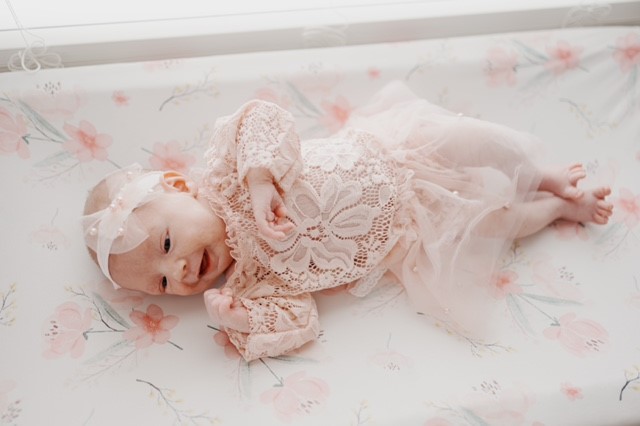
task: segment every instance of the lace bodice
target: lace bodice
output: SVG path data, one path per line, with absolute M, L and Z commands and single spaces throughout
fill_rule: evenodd
M 215 210 L 225 221 L 229 238 L 228 243 L 236 260 L 236 269 L 227 283 L 249 311 L 252 335 L 279 333 L 290 327 L 289 320 L 282 322 L 279 312 L 288 318 L 302 310 L 316 308 L 306 295 L 311 292 L 350 283 L 356 293 L 363 294 L 363 288 L 369 289 L 381 275 L 381 262 L 395 243 L 393 220 L 397 207 L 396 175 L 392 166 L 380 152 L 380 147 L 372 135 L 361 131 L 346 130 L 329 139 L 308 140 L 301 144 L 294 128 L 293 117 L 286 111 L 271 103 L 254 101 L 242 106 L 238 112 L 217 122 L 213 145 L 206 155 L 208 167 L 205 177 L 205 192 Z M 245 177 L 252 167 L 263 167 L 270 171 L 288 209 L 288 218 L 296 228 L 282 241 L 264 239 L 258 234 Z M 241 347 L 246 344 L 247 335 L 240 338 L 231 331 L 230 336 Z
M 327 139 L 299 142 L 291 115 L 273 104 L 257 101 L 249 102 L 236 113 L 217 122 L 214 145 L 208 155 L 209 172 L 205 185 L 213 207 L 226 222 L 232 253 L 238 265 L 227 284 L 249 312 L 249 334 L 227 329 L 230 338 L 247 360 L 267 355 L 280 355 L 317 337 L 319 329 L 312 292 L 344 283 L 354 295 L 366 295 L 384 276 L 402 285 L 412 305 L 419 311 L 445 318 L 464 332 L 481 328 L 487 323 L 477 321 L 493 312 L 496 267 L 521 230 L 523 214 L 504 215 L 504 209 L 528 201 L 537 193 L 542 177 L 534 160 L 541 144 L 534 136 L 496 124 L 456 114 L 417 97 L 400 82 L 392 82 L 375 94 L 369 103 L 351 113 L 347 129 Z M 259 238 L 244 177 L 252 167 L 268 168 L 281 192 L 295 230 L 283 241 L 270 241 Z M 494 212 L 499 212 L 500 222 L 496 224 Z

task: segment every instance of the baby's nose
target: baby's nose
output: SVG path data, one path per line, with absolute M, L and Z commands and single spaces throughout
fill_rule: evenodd
M 189 264 L 187 259 L 181 258 L 176 261 L 175 269 L 174 274 L 174 279 L 178 282 L 186 284 L 195 284 L 197 281 L 197 274 L 192 273 L 189 269 Z

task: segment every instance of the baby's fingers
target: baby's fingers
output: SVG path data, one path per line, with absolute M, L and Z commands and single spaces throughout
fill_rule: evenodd
M 279 223 L 275 221 L 269 222 L 265 220 L 256 220 L 256 224 L 261 234 L 269 239 L 282 240 L 286 238 L 288 232 L 290 232 L 294 228 L 293 224 L 287 221 L 286 223 Z
M 222 325 L 224 325 L 225 314 L 231 307 L 233 299 L 231 290 L 224 288 L 226 289 L 213 289 L 207 290 L 204 294 L 206 308 L 211 318 Z
M 280 202 L 274 210 L 274 214 L 279 218 L 277 219 L 282 219 L 286 218 L 288 213 L 286 208 L 284 204 L 283 205 L 281 201 Z
M 232 296 L 221 296 L 219 302 L 217 306 L 219 318 L 221 318 L 223 324 L 225 324 L 227 319 L 230 317 L 231 307 L 233 300 Z
M 291 231 L 295 228 L 295 224 L 291 222 L 286 218 L 281 219 L 279 217 L 274 224 L 274 229 L 281 232 L 287 233 Z
M 221 293 L 221 289 L 217 288 L 212 288 L 210 289 L 209 289 L 204 292 L 204 296 L 207 298 L 208 297 L 210 298 L 215 297 Z
M 267 238 L 281 240 L 285 235 L 281 232 L 274 230 L 270 224 L 270 223 L 265 220 L 261 220 L 257 219 L 256 224 L 260 233 Z
M 204 295 L 205 302 L 205 306 L 209 315 L 212 320 L 221 325 L 221 318 L 219 314 L 219 305 L 223 296 L 221 296 L 220 291 L 216 289 L 206 291 Z

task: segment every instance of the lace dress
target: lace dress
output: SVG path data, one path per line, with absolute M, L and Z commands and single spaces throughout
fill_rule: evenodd
M 345 129 L 329 138 L 299 141 L 291 114 L 276 105 L 261 101 L 248 102 L 232 115 L 218 119 L 212 145 L 206 155 L 207 167 L 203 180 L 203 194 L 209 198 L 211 206 L 226 222 L 229 246 L 236 265 L 226 284 L 249 312 L 250 333 L 227 329 L 231 341 L 247 360 L 283 354 L 317 337 L 320 325 L 312 292 L 345 284 L 357 296 L 365 296 L 386 273 L 393 276 L 404 286 L 417 310 L 436 316 L 446 316 L 463 329 L 477 328 L 478 318 L 487 319 L 493 307 L 490 295 L 491 281 L 498 262 L 521 223 L 516 219 L 500 222 L 499 228 L 489 230 L 483 220 L 492 212 L 529 198 L 541 179 L 530 159 L 536 143 L 531 136 L 494 124 L 459 116 L 415 97 L 404 85 L 394 82 L 377 94 L 370 104 L 355 112 Z M 271 171 L 295 228 L 284 241 L 264 240 L 257 231 L 245 178 L 252 167 L 263 167 Z

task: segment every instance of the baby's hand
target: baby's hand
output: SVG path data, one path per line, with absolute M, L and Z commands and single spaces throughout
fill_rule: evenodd
M 251 198 L 254 215 L 258 229 L 265 237 L 280 240 L 286 238 L 287 233 L 291 231 L 296 226 L 287 219 L 287 210 L 282 199 L 275 186 L 269 173 L 266 169 L 251 169 L 247 176 L 247 183 Z
M 205 305 L 209 314 L 210 318 L 218 324 L 225 327 L 245 333 L 250 332 L 247 309 L 238 301 L 233 299 L 232 292 L 228 289 L 211 289 L 204 292 Z

